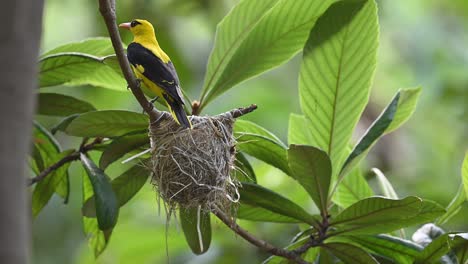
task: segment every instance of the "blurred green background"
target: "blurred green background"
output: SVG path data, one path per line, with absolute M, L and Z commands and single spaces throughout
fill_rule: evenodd
M 403 128 L 381 140 L 371 153 L 364 166 L 369 181 L 374 184 L 369 168 L 378 167 L 385 173 L 401 196 L 416 195 L 447 205 L 460 185 L 460 165 L 468 145 L 468 73 L 468 2 L 464 0 L 414 0 L 409 1 L 379 1 L 380 43 L 377 68 L 370 102 L 356 130 L 356 140 L 361 135 L 389 101 L 398 88 L 422 85 L 423 93 L 415 114 Z M 213 240 L 210 250 L 202 256 L 193 255 L 184 240 L 180 226 L 172 219 L 166 234 L 166 217 L 161 203 L 161 211 L 152 185 L 148 184 L 121 210 L 119 220 L 107 249 L 96 262 L 101 263 L 167 263 L 250 263 L 259 263 L 268 256 L 230 232 L 219 220 L 213 224 Z M 161 46 L 171 57 L 178 71 L 182 86 L 192 99 L 198 99 L 204 76 L 205 67 L 213 42 L 216 25 L 237 1 L 233 0 L 119 0 L 117 4 L 118 22 L 126 22 L 134 18 L 148 19 L 153 23 Z M 210 104 L 203 114 L 215 114 L 256 102 L 260 109 L 242 118 L 254 121 L 273 132 L 286 142 L 289 113 L 300 113 L 297 86 L 298 73 L 301 55 L 299 54 L 287 64 L 237 86 Z M 81 227 L 81 178 L 83 171 L 76 165 L 71 166 L 72 191 L 70 203 L 66 206 L 55 196 L 33 223 L 33 263 L 95 263 Z M 62 44 L 90 37 L 108 36 L 94 0 L 46 0 L 41 53 Z M 141 111 L 131 94 L 123 86 L 121 92 L 90 87 L 52 87 L 40 91 L 65 93 L 90 101 L 99 109 L 125 109 Z M 301 187 L 278 170 L 253 160 L 259 183 L 281 193 L 296 202 L 313 210 L 311 202 Z M 296 225 L 269 224 L 240 221 L 241 225 L 255 234 L 280 246 L 285 246 L 299 229 Z M 467 213 L 462 213 L 444 227 L 448 230 L 468 230 Z M 65 147 L 76 147 L 80 142 L 62 134 L 58 138 Z M 40 116 L 39 120 L 47 127 L 58 120 Z M 131 40 L 130 32 L 122 32 L 124 42 L 128 44 Z M 120 171 L 122 165 L 115 163 L 108 173 Z

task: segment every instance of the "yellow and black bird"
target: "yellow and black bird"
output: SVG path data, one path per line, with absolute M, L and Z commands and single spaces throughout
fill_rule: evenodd
M 137 78 L 141 79 L 147 88 L 158 97 L 165 99 L 167 105 L 175 120 L 182 126 L 186 128 L 191 128 L 191 124 L 184 110 L 184 102 L 177 73 L 174 66 L 169 57 L 161 48 L 156 38 L 154 29 L 151 23 L 145 20 L 140 19 L 136 19 L 130 22 L 120 24 L 119 27 L 127 29 L 134 35 L 134 39 L 127 49 L 127 57 L 132 66 Z

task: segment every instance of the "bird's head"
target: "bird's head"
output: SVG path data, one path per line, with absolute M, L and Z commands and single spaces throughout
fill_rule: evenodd
M 135 19 L 130 22 L 120 24 L 119 27 L 122 28 L 130 30 L 135 37 L 142 36 L 154 36 L 154 29 L 151 23 L 146 20 L 139 19 Z

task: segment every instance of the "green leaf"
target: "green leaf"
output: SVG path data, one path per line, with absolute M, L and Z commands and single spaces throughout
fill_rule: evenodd
M 146 166 L 145 168 L 146 161 L 143 161 L 142 164 L 137 164 L 132 167 L 111 181 L 112 189 L 115 194 L 117 198 L 119 207 L 121 207 L 127 203 L 132 197 L 136 195 L 146 182 L 150 174 L 150 172 Z M 96 217 L 95 196 L 90 196 L 84 203 L 82 208 L 82 212 L 84 216 L 91 217 Z
M 114 137 L 121 136 L 128 133 L 136 131 L 146 131 L 149 123 L 148 118 L 146 115 L 134 112 L 119 110 L 105 110 L 103 111 L 98 111 L 85 113 L 80 115 L 71 122 L 66 129 L 66 133 L 73 136 L 86 137 Z
M 417 257 L 414 263 L 417 264 L 422 264 L 439 263 L 440 259 L 450 251 L 449 242 L 448 240 L 449 234 L 443 234 L 435 239 L 423 249 Z
M 214 47 L 209 60 L 201 99 L 202 107 L 214 98 L 235 85 L 247 79 L 286 62 L 302 48 L 311 29 L 317 20 L 335 0 L 298 0 L 294 1 L 286 0 L 257 0 L 255 1 L 242 1 L 228 14 L 218 26 Z
M 81 114 L 75 114 L 64 118 L 58 123 L 53 127 L 52 126 L 51 133 L 54 135 L 59 131 L 65 132 L 66 129 L 71 122 Z
M 102 155 L 99 162 L 99 167 L 104 170 L 112 163 L 131 151 L 143 146 L 149 144 L 149 138 L 147 133 L 143 134 L 138 134 L 125 136 L 114 139 L 111 144 L 107 146 Z
M 304 116 L 291 113 L 289 118 L 288 137 L 288 144 L 307 145 L 312 145 L 313 141 L 311 135 L 310 136 L 311 126 L 310 121 Z
M 339 242 L 332 243 L 326 243 L 321 246 L 344 262 L 344 263 L 363 264 L 377 264 L 378 262 L 369 254 L 362 249 L 353 245 Z
M 438 205 L 429 201 L 422 201 L 420 198 L 411 196 L 400 200 L 395 200 L 379 197 L 373 197 L 362 200 L 354 204 L 347 208 L 332 220 L 330 224 L 338 229 L 334 234 L 339 234 L 343 233 L 352 234 L 367 234 L 386 233 L 408 226 L 427 222 L 446 212 Z
M 208 249 L 210 245 L 211 241 L 211 233 L 210 214 L 209 212 L 205 212 L 199 207 L 195 208 L 181 209 L 179 210 L 182 229 L 184 233 L 186 240 L 190 247 L 193 253 L 199 255 L 205 253 Z
M 46 168 L 53 165 L 55 163 L 62 157 L 56 157 L 60 155 L 61 149 L 59 144 L 51 133 L 47 129 L 43 127 L 38 123 L 34 121 L 33 140 L 33 147 L 32 156 L 34 161 L 36 165 L 35 173 L 38 174 Z M 64 175 L 58 176 L 61 180 L 53 186 L 50 187 L 55 188 L 55 192 L 60 195 L 64 199 L 64 203 L 68 203 L 69 191 L 70 191 L 68 170 L 66 169 L 59 173 L 64 173 Z
M 121 74 L 105 63 L 106 57 L 95 56 L 90 54 L 75 52 L 64 52 L 50 55 L 41 58 L 39 62 L 39 87 L 45 87 L 61 85 L 68 86 L 88 85 L 117 90 L 124 91 L 127 85 L 125 80 L 121 75 Z
M 385 197 L 393 199 L 397 199 L 399 198 L 392 185 L 385 176 L 379 169 L 375 168 L 372 169 L 372 170 L 375 174 L 380 188 L 384 196 Z
M 238 219 L 243 219 L 251 221 L 265 222 L 284 223 L 299 223 L 303 222 L 303 221 L 281 214 L 272 211 L 264 208 L 253 205 L 250 205 L 246 203 L 241 203 L 237 209 L 236 215 Z
M 368 101 L 371 83 L 375 68 L 378 42 L 378 27 L 377 8 L 374 0 L 367 1 L 341 1 L 331 6 L 317 22 L 310 34 L 309 39 L 304 49 L 303 59 L 299 79 L 299 87 L 301 107 L 303 112 L 312 124 L 310 134 L 313 141 L 313 145 L 327 152 L 332 162 L 333 176 L 338 174 L 354 129 Z
M 340 173 L 343 174 L 354 166 L 365 157 L 372 147 L 378 140 L 380 137 L 393 131 L 403 124 L 411 116 L 415 109 L 421 90 L 420 86 L 419 88 L 404 89 L 399 91 L 385 109 L 366 132 L 356 145 L 351 153 L 347 158 Z
M 326 215 L 327 207 L 327 201 L 331 177 L 331 162 L 327 154 L 323 151 L 312 146 L 298 145 L 290 145 L 288 153 L 289 165 L 293 173 L 294 178 L 303 186 L 312 198 L 319 209 Z
M 66 52 L 76 52 L 90 54 L 96 56 L 100 56 L 113 55 L 114 51 L 110 38 L 104 37 L 98 37 L 96 38 L 89 38 L 78 42 L 74 42 L 63 45 L 55 48 L 41 55 L 41 57 L 45 57 L 49 55 Z
M 279 169 L 288 174 L 290 174 L 287 158 L 287 148 L 277 137 L 263 128 L 249 121 L 237 120 L 235 124 L 234 131 L 237 141 L 237 146 L 238 150 L 242 151 Z
M 343 208 L 346 208 L 355 203 L 363 199 L 373 196 L 374 194 L 368 183 L 364 178 L 360 169 L 357 167 L 352 170 L 339 184 L 335 193 L 333 196 L 332 201 L 336 204 Z
M 366 235 L 359 236 L 350 236 L 349 238 L 363 247 L 368 250 L 368 252 L 389 258 L 394 259 L 396 263 L 403 264 L 412 264 L 414 259 L 416 258 L 423 249 L 422 247 L 415 243 L 411 241 L 398 238 L 386 235 L 378 235 L 374 236 Z
M 257 183 L 256 176 L 252 166 L 248 160 L 245 156 L 245 155 L 240 152 L 236 152 L 236 158 L 234 163 L 235 167 L 235 173 L 236 177 L 239 181 Z
M 97 110 L 90 103 L 83 101 L 67 95 L 52 93 L 39 93 L 38 97 L 39 105 L 37 114 L 43 115 L 58 116 L 67 116 L 75 114 L 87 112 Z
M 119 205 L 117 197 L 112 188 L 112 186 L 107 177 L 102 170 L 97 167 L 86 155 L 81 153 L 80 157 L 84 168 L 85 168 L 92 185 L 95 198 L 96 212 L 99 229 L 104 231 L 112 229 L 116 225 L 118 217 L 119 209 Z
M 55 170 L 54 170 L 42 180 L 36 184 L 32 196 L 32 213 L 33 217 L 36 217 L 48 202 L 56 190 L 62 183 L 66 179 L 67 175 L 67 171 L 70 164 L 71 163 L 67 163 Z M 57 162 L 69 154 L 73 153 L 73 150 L 69 150 L 63 152 L 47 158 L 47 167 Z
M 450 238 L 449 243 L 451 248 L 455 254 L 458 260 L 458 263 L 467 263 L 468 259 L 468 237 L 467 233 L 462 233 L 464 234 L 453 234 L 449 235 Z
M 239 190 L 240 194 L 240 203 L 248 205 L 252 207 L 262 208 L 277 214 L 296 219 L 300 222 L 308 223 L 308 224 L 316 226 L 316 221 L 315 217 L 306 212 L 303 208 L 286 198 L 277 193 L 256 184 L 244 182 Z M 241 208 L 241 214 L 244 219 L 246 219 L 247 214 L 242 212 Z M 261 220 L 259 217 L 254 215 L 254 220 Z M 269 221 L 276 221 L 277 218 L 273 218 Z M 265 212 L 259 211 L 262 212 L 264 216 Z M 268 219 L 264 220 L 268 222 Z
M 83 222 L 83 229 L 88 241 L 89 246 L 93 252 L 96 258 L 103 252 L 106 247 L 112 231 L 108 231 L 104 232 L 99 229 L 98 222 L 96 218 L 89 218 L 85 216 L 82 217 Z M 85 176 L 82 179 L 82 186 L 83 202 L 87 201 L 90 197 L 94 196 L 93 187 L 89 178 Z

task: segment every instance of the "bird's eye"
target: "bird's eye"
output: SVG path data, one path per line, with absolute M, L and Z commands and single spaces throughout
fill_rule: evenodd
M 134 20 L 134 21 L 131 22 L 131 27 L 135 27 L 136 25 L 140 24 L 140 23 Z

